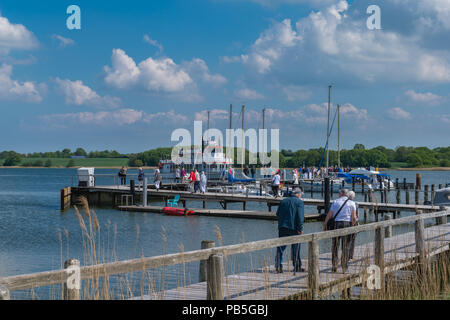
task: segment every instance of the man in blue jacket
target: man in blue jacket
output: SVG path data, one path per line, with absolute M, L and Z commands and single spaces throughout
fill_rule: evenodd
M 292 193 L 291 196 L 281 201 L 277 211 L 278 221 L 279 237 L 284 237 L 300 235 L 303 233 L 304 213 L 304 202 L 301 200 L 302 192 L 301 188 L 295 188 Z M 291 247 L 292 259 L 294 268 L 294 272 L 305 272 L 302 268 L 300 253 L 300 243 L 296 244 L 292 244 Z M 282 258 L 286 246 L 277 247 L 276 262 L 275 260 L 276 273 L 283 273 L 282 264 Z

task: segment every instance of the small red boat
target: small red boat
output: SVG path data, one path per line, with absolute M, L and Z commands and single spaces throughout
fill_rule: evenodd
M 163 210 L 163 211 L 166 215 L 181 216 L 186 216 L 193 215 L 195 211 L 183 208 L 168 207 L 164 207 Z

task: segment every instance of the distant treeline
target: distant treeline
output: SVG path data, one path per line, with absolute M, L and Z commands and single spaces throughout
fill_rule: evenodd
M 374 166 L 386 168 L 397 167 L 430 167 L 435 166 L 450 167 L 450 147 L 430 149 L 426 147 L 409 147 L 401 146 L 394 149 L 390 149 L 380 146 L 367 150 L 363 144 L 356 144 L 352 150 L 341 150 L 340 154 L 341 166 L 346 167 L 363 167 Z M 285 167 L 292 168 L 306 166 L 319 166 L 322 159 L 322 166 L 325 165 L 325 159 L 324 148 L 301 150 L 295 151 L 282 149 L 279 155 L 280 159 L 280 167 Z M 129 155 L 129 166 L 157 166 L 160 159 L 170 159 L 172 148 L 160 148 Z M 329 150 L 329 162 L 330 166 L 334 166 L 338 164 L 338 152 L 335 150 Z M 235 151 L 234 163 L 238 163 L 237 154 Z M 248 150 L 246 150 L 246 158 L 248 162 Z M 258 160 L 258 167 L 260 165 Z
M 431 149 L 424 147 L 408 147 L 402 146 L 392 149 L 381 146 L 367 150 L 363 144 L 356 144 L 353 149 L 340 151 L 341 167 L 364 167 L 373 166 L 386 168 L 397 167 L 450 167 L 450 147 L 442 147 Z M 116 151 L 96 151 L 86 152 L 83 148 L 78 148 L 73 152 L 69 149 L 64 149 L 60 151 L 39 153 L 20 154 L 13 151 L 6 151 L 0 152 L 0 159 L 3 159 L 3 166 L 53 166 L 50 159 L 63 158 L 69 158 L 72 156 L 83 156 L 87 158 L 128 158 L 128 165 L 133 167 L 146 166 L 157 166 L 161 159 L 171 159 L 172 148 L 158 148 L 139 153 L 131 154 L 122 154 Z M 318 166 L 322 161 L 322 166 L 325 165 L 326 156 L 323 148 L 302 150 L 295 151 L 283 149 L 279 152 L 280 167 L 287 167 L 292 168 L 306 166 Z M 335 150 L 329 150 L 329 162 L 330 166 L 334 166 L 338 164 L 338 152 Z M 238 163 L 238 155 L 235 149 L 234 163 Z M 245 150 L 247 162 L 249 152 Z M 260 164 L 258 160 L 258 168 Z M 66 165 L 69 166 L 74 163 Z

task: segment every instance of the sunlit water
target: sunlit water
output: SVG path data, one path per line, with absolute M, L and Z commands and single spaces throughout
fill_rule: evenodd
M 60 268 L 67 258 L 78 258 L 84 265 L 85 259 L 81 229 L 73 209 L 60 213 L 60 189 L 75 183 L 76 169 L 0 169 L 0 277 L 46 271 Z M 143 256 L 152 256 L 200 249 L 201 240 L 215 240 L 217 245 L 225 245 L 267 239 L 277 237 L 277 222 L 271 221 L 197 216 L 185 217 L 176 217 L 150 213 L 121 212 L 113 209 L 94 208 L 101 227 L 100 238 L 101 248 L 99 254 L 105 261 L 130 259 Z M 157 275 L 154 280 L 159 286 L 163 278 L 165 288 L 171 288 L 181 283 L 194 283 L 198 281 L 198 263 L 188 263 L 182 276 L 178 268 L 169 268 L 163 276 Z M 273 263 L 274 250 L 266 250 L 257 254 L 238 256 L 230 260 L 227 266 L 228 272 L 242 271 L 261 266 L 262 261 L 266 258 L 265 264 Z M 422 184 L 445 184 L 450 182 L 450 172 L 428 172 L 422 172 Z M 12 298 L 35 298 L 44 299 L 58 297 L 50 289 L 37 291 L 35 297 L 28 292 L 12 292 Z M 393 180 L 407 178 L 408 182 L 415 182 L 415 172 L 408 172 L 390 171 Z M 308 233 L 320 231 L 323 225 L 318 222 L 305 223 L 304 232 Z M 266 204 L 248 203 L 247 210 L 267 210 Z M 113 184 L 113 178 L 106 176 L 97 180 L 97 184 Z M 118 170 L 106 169 L 97 169 L 95 173 L 116 175 Z M 119 277 L 111 280 L 111 287 L 120 287 Z M 329 242 L 322 242 L 321 252 L 329 251 Z M 228 204 L 229 209 L 241 209 L 243 204 Z M 302 245 L 302 256 L 307 257 L 307 245 Z M 202 207 L 201 203 L 189 202 L 190 207 Z M 316 212 L 314 207 L 306 207 L 306 213 Z M 138 295 L 140 290 L 136 284 L 133 294 Z M 219 208 L 219 204 L 211 203 L 207 206 Z M 391 192 L 390 199 L 395 200 L 395 194 Z M 130 169 L 129 174 L 137 173 Z M 401 228 L 393 232 L 402 232 Z M 153 175 L 149 169 L 148 176 Z M 315 194 L 316 199 L 321 195 Z

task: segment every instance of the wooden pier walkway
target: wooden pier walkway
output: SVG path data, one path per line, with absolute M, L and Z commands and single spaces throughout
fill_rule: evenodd
M 247 202 L 253 202 L 266 203 L 270 212 L 273 206 L 278 206 L 283 198 L 279 197 L 239 194 L 215 193 L 211 192 L 201 193 L 194 193 L 187 191 L 158 190 L 160 191 L 148 189 L 147 194 L 149 201 L 158 200 L 165 201 L 180 194 L 180 202 L 186 207 L 186 201 L 198 201 L 204 203 L 204 209 L 206 202 L 218 202 L 222 205 L 223 209 L 227 209 L 227 203 L 242 203 L 245 212 Z M 96 186 L 94 187 L 71 187 L 72 203 L 78 195 L 84 195 L 88 197 L 89 203 L 105 205 L 109 204 L 115 207 L 122 205 L 120 199 L 121 195 L 131 194 L 130 186 Z M 374 202 L 356 202 L 359 208 L 373 210 L 382 212 L 391 211 L 404 211 L 415 212 L 419 210 L 426 212 L 433 212 L 441 210 L 439 206 L 415 204 L 401 204 Z M 305 205 L 314 206 L 321 208 L 324 206 L 324 200 L 303 198 Z M 142 191 L 136 190 L 134 195 L 141 196 Z
M 262 300 L 285 299 L 308 294 L 308 260 L 302 259 L 303 268 L 306 268 L 305 272 L 292 273 L 292 263 L 284 263 L 284 273 L 276 273 L 273 265 L 252 271 L 227 276 L 222 279 L 223 295 L 225 300 Z M 319 254 L 319 290 L 324 291 L 328 294 L 340 292 L 345 289 L 360 284 L 365 280 L 363 275 L 368 266 L 376 264 L 374 254 L 374 242 L 355 247 L 354 259 L 349 262 L 348 271 L 343 274 L 340 266 L 337 273 L 333 273 L 331 269 L 331 253 Z M 417 258 L 415 232 L 411 232 L 384 239 L 384 254 L 385 274 L 390 273 L 413 264 Z M 187 286 L 143 296 L 133 299 L 200 300 L 207 300 L 207 281 Z M 450 224 L 446 224 L 425 228 L 425 246 L 428 258 L 449 250 L 450 236 Z M 289 256 L 286 251 L 284 260 L 288 260 Z
M 450 226 L 447 219 L 450 214 L 450 208 L 443 208 L 441 212 L 423 213 L 419 211 L 416 215 L 324 232 L 320 232 L 289 237 L 269 239 L 217 247 L 209 247 L 204 249 L 121 261 L 82 266 L 77 258 L 66 260 L 63 269 L 0 278 L 0 299 L 9 299 L 11 291 L 24 290 L 64 283 L 63 299 L 76 300 L 82 297 L 82 280 L 107 278 L 113 275 L 126 274 L 150 270 L 200 261 L 200 274 L 206 274 L 205 281 L 193 284 L 183 283 L 177 289 L 153 291 L 148 294 L 133 299 L 189 299 L 228 300 L 241 299 L 252 300 L 285 299 L 305 296 L 310 299 L 329 297 L 331 293 L 340 292 L 356 285 L 366 286 L 369 276 L 373 275 L 370 269 L 380 271 L 380 282 L 383 287 L 386 274 L 414 265 L 421 272 L 430 266 L 431 258 L 441 254 L 447 254 L 450 249 Z M 284 266 L 284 273 L 278 274 L 270 263 L 254 270 L 230 275 L 224 274 L 225 262 L 232 256 L 240 254 L 250 254 L 257 251 L 271 249 L 284 245 L 288 246 L 296 243 L 302 243 L 302 251 L 307 250 L 309 259 L 303 261 L 304 272 L 293 274 L 288 262 Z M 337 273 L 331 273 L 331 253 L 319 253 L 325 244 L 330 251 L 330 239 L 355 234 L 361 239 L 368 239 L 355 248 L 354 259 L 350 262 L 346 274 L 339 268 Z M 392 226 L 407 226 L 414 231 L 391 236 Z M 272 262 L 274 257 L 268 257 Z

